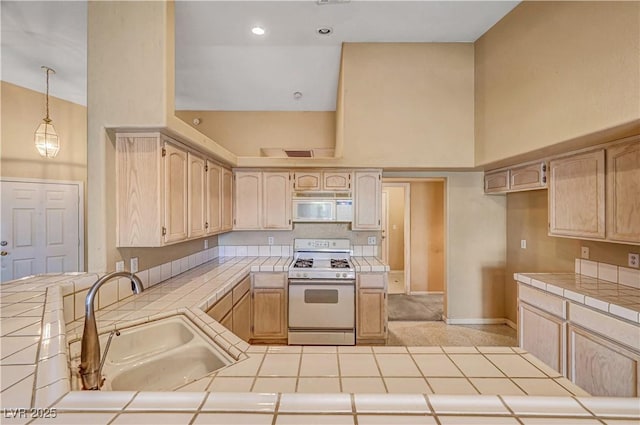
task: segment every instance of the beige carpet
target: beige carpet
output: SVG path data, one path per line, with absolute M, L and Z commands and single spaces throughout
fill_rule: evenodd
M 517 331 L 505 325 L 448 325 L 443 322 L 418 322 L 397 321 L 388 323 L 389 335 L 387 345 L 400 346 L 517 346 Z
M 443 314 L 443 294 L 418 294 L 414 295 L 396 294 L 388 294 L 388 321 L 441 321 Z

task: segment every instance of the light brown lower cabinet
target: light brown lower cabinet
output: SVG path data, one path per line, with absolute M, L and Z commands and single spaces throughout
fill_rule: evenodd
M 288 333 L 288 308 L 287 279 L 286 273 L 251 273 L 251 342 L 254 343 L 287 343 Z
M 250 283 L 250 277 L 248 276 L 241 281 L 230 291 L 208 310 L 207 314 L 226 328 L 233 332 L 240 338 L 248 342 L 250 338 L 250 326 L 251 320 L 250 295 L 249 291 Z
M 245 341 L 249 341 L 251 337 L 251 303 L 250 294 L 248 291 L 234 306 L 232 313 L 233 321 L 232 330 L 238 337 Z
M 597 396 L 626 397 L 637 397 L 640 393 L 640 382 L 638 378 L 640 371 L 640 356 L 635 353 L 612 341 L 606 339 L 593 332 L 569 325 L 568 367 L 570 380 L 592 395 Z
M 539 309 L 522 302 L 519 303 L 519 336 L 520 346 L 535 356 L 549 366 L 558 372 L 564 374 L 566 362 L 563 356 L 566 344 L 566 324 L 564 319 L 556 317 Z
M 363 273 L 358 275 L 357 281 L 356 318 L 356 344 L 384 344 L 387 339 L 387 278 L 386 273 Z

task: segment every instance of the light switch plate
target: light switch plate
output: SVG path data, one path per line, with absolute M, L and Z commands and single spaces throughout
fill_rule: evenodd
M 582 246 L 581 249 L 581 258 L 584 259 L 589 259 L 589 247 Z
M 274 243 L 274 237 L 268 237 L 268 245 L 273 245 Z
M 376 245 L 377 241 L 376 242 L 376 238 L 375 236 L 372 236 L 368 237 L 368 245 Z
M 520 243 L 521 249 L 526 249 L 527 247 L 527 242 L 524 238 L 522 241 L 521 239 L 521 245 Z
M 631 267 L 636 268 L 640 268 L 640 254 L 638 253 L 629 253 L 628 256 L 628 266 Z
M 138 257 L 134 257 L 130 259 L 130 269 L 131 273 L 137 273 L 138 271 Z
M 125 266 L 124 260 L 123 260 L 116 262 L 115 268 L 117 269 L 114 271 L 119 272 L 124 271 L 124 264 Z
M 204 249 L 208 249 L 208 241 L 206 238 L 204 241 Z

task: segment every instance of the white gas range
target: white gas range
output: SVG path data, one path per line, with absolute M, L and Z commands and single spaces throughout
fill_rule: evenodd
M 294 260 L 288 271 L 289 283 L 289 336 L 288 341 L 290 345 L 302 344 L 307 345 L 355 345 L 355 270 L 350 260 L 350 241 L 346 239 L 294 239 Z

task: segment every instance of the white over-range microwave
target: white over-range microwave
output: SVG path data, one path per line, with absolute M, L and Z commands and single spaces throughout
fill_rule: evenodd
M 353 218 L 353 202 L 351 198 L 329 197 L 312 197 L 307 195 L 305 196 L 295 197 L 292 201 L 293 209 L 292 216 L 294 222 L 352 222 Z

